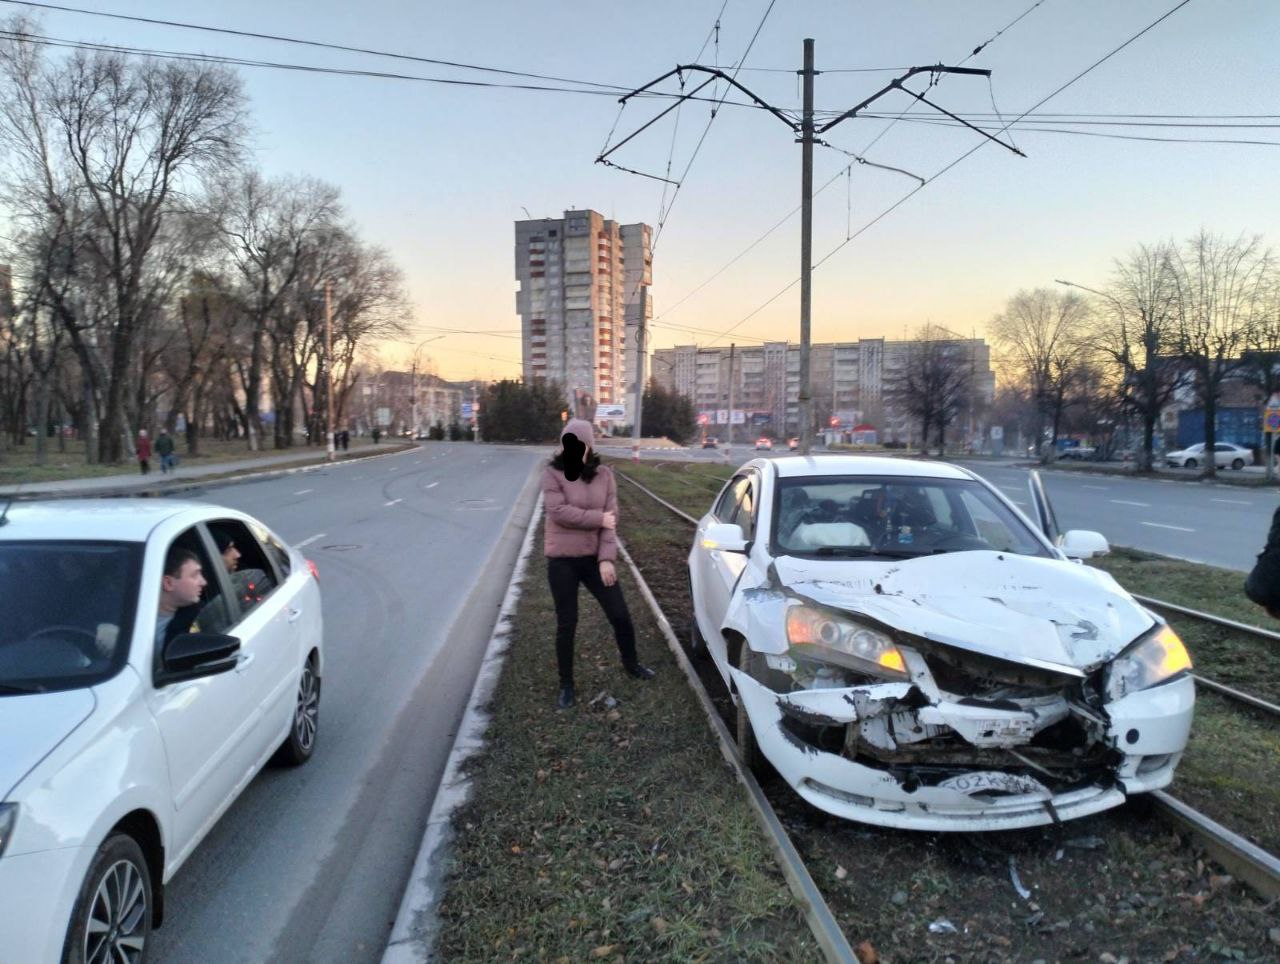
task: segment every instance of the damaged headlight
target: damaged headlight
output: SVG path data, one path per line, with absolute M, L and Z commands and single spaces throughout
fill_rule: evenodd
M 833 663 L 871 675 L 897 680 L 908 678 L 903 657 L 889 636 L 880 631 L 826 611 L 794 601 L 787 609 L 786 618 L 787 638 L 794 655 Z
M 1148 688 L 1191 668 L 1190 656 L 1178 634 L 1167 625 L 1161 624 L 1137 641 L 1112 662 L 1107 672 L 1106 694 L 1109 701 L 1116 700 L 1130 693 Z

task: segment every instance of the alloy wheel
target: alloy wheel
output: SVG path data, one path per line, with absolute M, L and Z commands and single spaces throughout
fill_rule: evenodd
M 84 937 L 83 958 L 86 964 L 128 964 L 142 960 L 144 952 L 148 909 L 142 869 L 131 861 L 121 859 L 110 866 L 99 881 L 90 910 Z
M 299 686 L 295 712 L 294 727 L 295 737 L 300 748 L 306 752 L 310 751 L 314 743 L 318 725 L 318 713 L 319 691 L 318 683 L 310 661 L 304 667 Z

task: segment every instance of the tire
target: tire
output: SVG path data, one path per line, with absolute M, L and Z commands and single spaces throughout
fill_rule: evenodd
M 745 766 L 762 782 L 775 772 L 760 749 L 748 716 L 739 693 L 738 701 L 735 705 L 735 735 L 739 754 Z M 739 646 L 736 661 L 736 668 L 752 676 L 750 667 L 753 657 L 747 642 L 743 641 Z
M 154 907 L 150 874 L 144 854 L 138 843 L 129 834 L 117 833 L 107 838 L 95 855 L 76 900 L 62 956 L 63 964 L 104 964 L 120 960 L 143 961 L 150 934 Z
M 318 712 L 320 696 L 321 680 L 315 671 L 315 658 L 309 655 L 300 676 L 289 734 L 276 752 L 272 762 L 285 766 L 299 766 L 307 762 L 313 755 L 318 731 Z
M 1197 461 L 1193 458 L 1188 458 L 1183 464 L 1184 468 L 1193 469 L 1197 467 Z
M 1241 458 L 1237 458 L 1232 461 L 1231 466 L 1232 469 L 1238 471 L 1243 469 L 1245 463 Z
M 706 658 L 709 654 L 706 642 L 701 632 L 698 624 L 696 614 L 690 618 L 689 643 L 690 654 L 699 659 Z

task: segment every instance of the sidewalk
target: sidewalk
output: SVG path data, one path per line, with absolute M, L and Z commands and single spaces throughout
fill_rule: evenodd
M 146 475 L 136 472 L 118 475 L 47 481 L 0 486 L 0 495 L 24 498 L 36 496 L 61 498 L 127 494 L 145 491 L 174 490 L 212 480 L 267 473 L 279 474 L 327 464 L 326 453 L 322 448 L 303 447 L 298 449 L 281 451 L 270 450 L 238 460 L 180 466 L 169 474 L 163 474 L 156 468 Z M 338 452 L 334 464 L 405 450 L 410 447 L 394 440 L 385 444 L 353 444 L 348 452 Z

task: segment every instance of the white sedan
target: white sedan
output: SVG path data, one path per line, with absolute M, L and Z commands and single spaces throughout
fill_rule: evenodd
M 1241 470 L 1247 465 L 1254 465 L 1254 456 L 1251 449 L 1231 443 L 1219 442 L 1214 445 L 1215 468 L 1224 468 L 1229 467 L 1235 470 Z M 1174 467 L 1196 468 L 1206 464 L 1205 443 L 1197 443 L 1184 449 L 1167 453 L 1165 458 L 1167 466 Z
M 1103 572 L 1078 561 L 1108 549 L 1100 534 L 1074 530 L 1061 536 L 1037 475 L 1031 481 L 1034 525 L 995 488 L 963 468 L 942 463 L 848 456 L 754 459 L 738 470 L 699 525 L 689 558 L 696 648 L 709 651 L 736 704 L 739 751 L 758 773 L 773 768 L 808 802 L 838 816 L 874 824 L 928 830 L 980 830 L 1025 827 L 1092 814 L 1169 783 L 1188 739 L 1195 699 L 1189 656 L 1177 634 Z
M 306 762 L 315 748 L 323 657 L 321 599 L 314 567 L 258 521 L 226 507 L 163 500 L 116 500 L 0 504 L 0 961 L 132 962 L 143 959 L 151 929 L 161 924 L 164 886 L 260 768 L 272 757 L 288 765 Z

